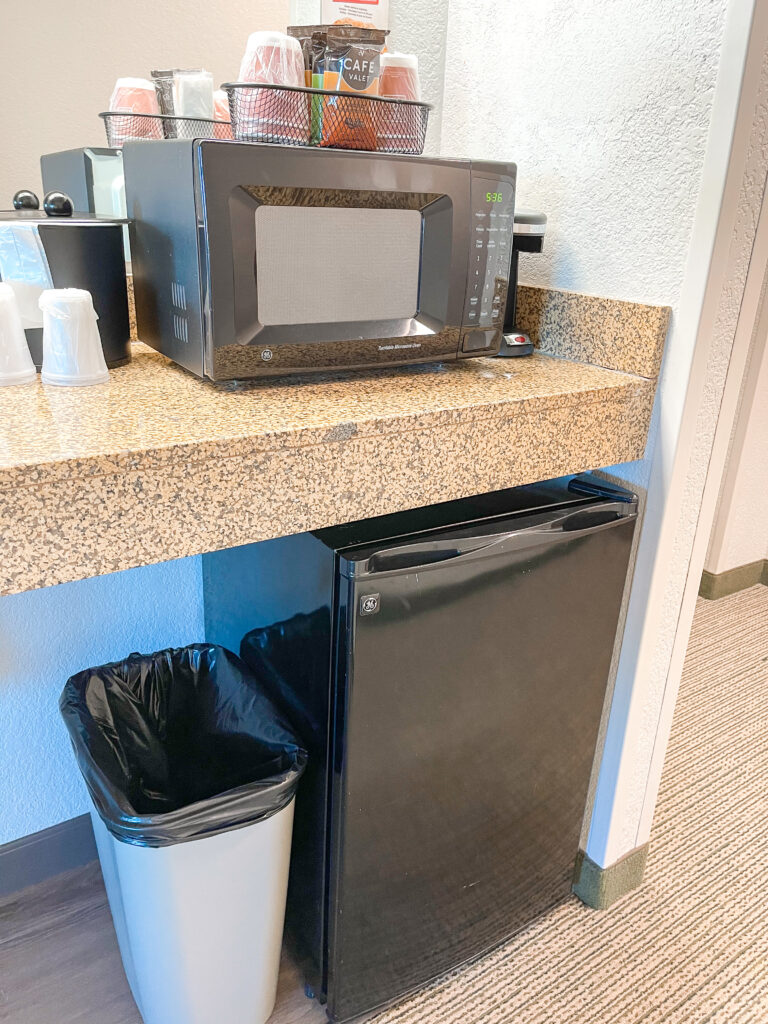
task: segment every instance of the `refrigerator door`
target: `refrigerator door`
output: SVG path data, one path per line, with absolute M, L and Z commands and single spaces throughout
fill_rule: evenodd
M 385 1003 L 492 947 L 569 894 L 636 517 L 635 503 L 608 501 L 487 523 L 377 550 L 368 547 L 340 558 L 339 623 L 330 878 L 327 994 L 330 1017 L 342 1021 Z

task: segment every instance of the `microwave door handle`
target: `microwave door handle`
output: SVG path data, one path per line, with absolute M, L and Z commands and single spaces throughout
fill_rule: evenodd
M 637 518 L 636 506 L 623 502 L 612 502 L 578 509 L 562 511 L 528 526 L 483 537 L 454 538 L 408 544 L 378 552 L 355 565 L 354 577 L 393 573 L 426 571 L 448 561 L 452 563 L 467 561 L 496 554 L 563 540 L 591 535 L 614 526 L 624 520 Z

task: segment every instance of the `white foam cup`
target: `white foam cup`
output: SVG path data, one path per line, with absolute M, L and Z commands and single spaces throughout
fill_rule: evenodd
M 27 384 L 35 379 L 36 371 L 28 346 L 14 289 L 7 283 L 0 283 L 0 386 Z
M 42 382 L 49 384 L 72 386 L 82 386 L 106 382 L 109 378 L 91 294 L 85 290 L 71 288 L 67 289 L 50 289 L 43 292 L 38 302 L 43 313 L 43 351 Z

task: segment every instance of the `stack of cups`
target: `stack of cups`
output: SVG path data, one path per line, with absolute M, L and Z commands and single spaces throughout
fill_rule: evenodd
M 392 103 L 381 105 L 377 136 L 377 149 L 391 152 L 420 154 L 422 144 L 420 112 L 412 107 Z M 383 97 L 420 103 L 421 95 L 418 60 L 415 55 L 393 52 L 381 54 L 379 94 Z
M 214 90 L 214 121 L 226 123 L 226 127 L 223 123 L 220 128 L 215 132 L 215 137 L 219 139 L 232 139 L 232 134 L 231 127 L 229 123 L 230 117 L 229 98 L 226 92 L 222 89 Z
M 381 55 L 380 62 L 380 74 L 379 95 L 390 98 L 419 102 L 421 98 L 420 82 L 417 56 L 396 52 L 386 52 Z
M 71 288 L 46 290 L 40 295 L 39 306 L 43 313 L 43 351 L 42 382 L 49 384 L 72 386 L 81 386 L 106 382 L 109 378 L 91 294 L 85 290 Z
M 112 145 L 119 148 L 127 138 L 163 139 L 162 125 L 156 91 L 153 82 L 137 78 L 119 78 L 112 92 L 109 109 L 116 114 L 126 114 L 122 117 L 112 116 Z M 134 115 L 154 115 L 152 116 L 132 116 Z
M 198 118 L 211 120 L 214 116 L 214 99 L 213 78 L 211 73 L 204 70 L 196 71 L 179 70 L 174 72 L 172 89 L 174 110 L 174 115 L 189 118 Z
M 277 89 L 238 90 L 236 97 L 240 107 L 238 119 L 238 137 L 246 140 L 290 144 L 306 144 L 309 139 L 309 108 L 306 95 Z M 267 85 L 303 87 L 305 83 L 304 58 L 299 40 L 277 31 L 261 31 L 250 34 L 240 69 L 239 81 Z
M 30 383 L 35 379 L 36 371 L 29 351 L 18 305 L 14 291 L 10 284 L 0 282 L 0 386 Z

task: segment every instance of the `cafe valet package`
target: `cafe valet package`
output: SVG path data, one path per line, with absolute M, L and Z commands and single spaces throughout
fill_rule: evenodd
M 291 0 L 290 11 L 290 25 L 326 25 L 343 23 L 388 30 L 389 26 L 389 0 Z

